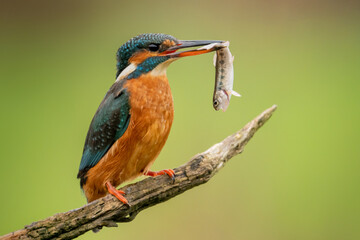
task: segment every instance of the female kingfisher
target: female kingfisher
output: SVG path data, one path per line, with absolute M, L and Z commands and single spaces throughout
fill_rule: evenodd
M 119 48 L 117 55 L 117 68 L 116 81 L 109 89 L 97 110 L 93 118 L 88 131 L 77 177 L 88 201 L 91 202 L 109 193 L 113 195 L 126 205 L 128 203 L 122 191 L 115 189 L 122 183 L 142 175 L 155 176 L 166 174 L 174 178 L 174 171 L 170 169 L 157 172 L 150 171 L 151 166 L 163 147 L 168 137 L 174 116 L 173 99 L 166 75 L 166 70 L 170 63 L 182 57 L 201 54 L 216 50 L 217 49 L 190 50 L 176 53 L 178 49 L 208 45 L 212 43 L 218 43 L 223 41 L 184 41 L 178 40 L 172 36 L 164 34 L 142 34 L 131 39 Z

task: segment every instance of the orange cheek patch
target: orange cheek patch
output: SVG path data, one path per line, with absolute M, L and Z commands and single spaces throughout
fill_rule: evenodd
M 141 63 L 145 60 L 150 57 L 159 56 L 161 56 L 171 53 L 166 51 L 162 53 L 155 52 L 151 52 L 147 50 L 144 50 L 134 54 L 129 60 L 130 63 L 133 63 L 137 65 Z M 174 41 L 167 39 L 161 44 L 164 46 L 166 46 L 166 49 L 177 44 Z M 172 51 L 170 52 L 175 52 L 176 50 Z
M 158 56 L 159 54 L 155 52 L 151 52 L 146 50 L 139 52 L 133 55 L 129 60 L 130 63 L 135 63 L 137 65 L 141 63 L 145 60 L 150 57 Z

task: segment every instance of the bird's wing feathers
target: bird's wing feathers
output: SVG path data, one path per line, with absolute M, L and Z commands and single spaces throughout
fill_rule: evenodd
M 116 82 L 110 89 L 103 100 L 94 116 L 89 128 L 86 139 L 82 157 L 79 169 L 79 175 L 85 171 L 96 165 L 112 146 L 125 132 L 128 126 L 130 118 L 129 94 L 126 89 L 122 88 L 122 84 Z

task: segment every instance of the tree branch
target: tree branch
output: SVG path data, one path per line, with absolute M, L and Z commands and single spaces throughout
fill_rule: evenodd
M 266 110 L 250 122 L 239 131 L 226 138 L 221 142 L 214 145 L 206 151 L 195 156 L 187 163 L 175 169 L 174 169 L 176 176 L 174 183 L 165 175 L 152 178 L 147 178 L 139 182 L 125 186 L 121 189 L 127 193 L 126 197 L 129 202 L 130 206 L 126 206 L 111 195 L 106 196 L 80 208 L 63 213 L 59 213 L 44 220 L 39 221 L 27 226 L 23 229 L 4 235 L 0 239 L 50 239 L 54 238 L 61 239 L 72 239 L 90 230 L 96 231 L 100 230 L 103 226 L 110 227 L 116 227 L 118 222 L 129 222 L 135 219 L 136 215 L 141 211 L 178 195 L 198 185 L 205 183 L 221 169 L 230 158 L 242 152 L 245 146 L 255 133 L 271 116 L 278 106 L 275 105 Z

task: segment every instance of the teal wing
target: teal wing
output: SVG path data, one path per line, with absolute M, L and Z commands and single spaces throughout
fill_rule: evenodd
M 127 128 L 130 120 L 130 113 L 129 94 L 126 89 L 122 89 L 122 83 L 116 82 L 110 89 L 101 103 L 93 118 L 88 131 L 79 170 L 78 176 L 76 176 L 82 180 L 80 181 L 81 187 L 86 181 L 86 174 L 89 169 L 96 165 L 118 139 L 123 135 Z

